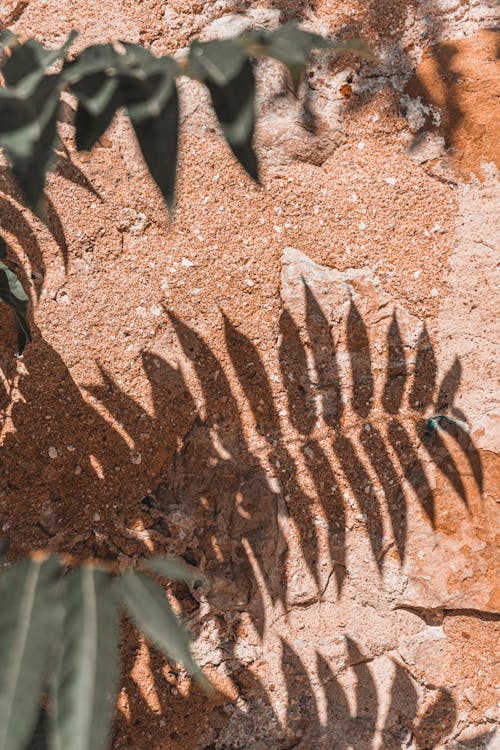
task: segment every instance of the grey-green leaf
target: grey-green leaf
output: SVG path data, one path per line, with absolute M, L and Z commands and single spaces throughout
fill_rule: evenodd
M 257 158 L 252 144 L 256 121 L 255 100 L 256 88 L 254 74 L 250 60 L 247 60 L 236 77 L 229 83 L 222 87 L 213 83 L 207 82 L 214 108 L 224 135 L 234 154 L 246 171 L 257 182 L 259 178 Z
M 309 59 L 311 51 L 315 48 L 328 46 L 327 40 L 319 35 L 304 31 L 291 22 L 272 31 L 261 29 L 255 29 L 241 37 L 240 43 L 248 52 L 266 56 L 279 60 L 289 69 L 295 93 L 296 93 L 305 67 Z
M 195 77 L 204 82 L 210 91 L 213 105 L 223 133 L 234 154 L 250 176 L 258 181 L 258 167 L 257 158 L 252 145 L 256 119 L 255 102 L 256 87 L 252 64 L 242 47 L 233 41 L 214 41 L 205 43 L 193 42 L 189 57 L 189 65 Z
M 62 60 L 75 35 L 71 33 L 61 48 L 54 50 L 50 50 L 34 40 L 30 40 L 13 48 L 11 56 L 4 65 L 2 70 L 8 88 L 0 88 L 0 144 L 12 166 L 13 171 L 31 207 L 37 209 L 44 189 L 46 173 L 54 158 L 54 145 L 57 135 L 57 120 L 62 80 L 60 74 L 47 72 L 55 62 Z
M 92 45 L 81 51 L 75 60 L 65 62 L 62 74 L 62 78 L 65 83 L 69 84 L 72 90 L 76 93 L 81 81 L 85 81 L 90 76 L 105 72 L 111 77 L 118 74 L 118 70 L 120 62 L 119 57 L 112 44 L 111 43 Z
M 117 78 L 108 78 L 103 72 L 89 77 L 80 83 L 78 91 L 78 106 L 75 121 L 75 139 L 78 150 L 90 150 L 99 139 L 105 133 L 112 121 L 117 109 L 122 105 L 119 81 Z
M 18 43 L 18 37 L 11 32 L 11 31 L 7 29 L 3 29 L 0 33 L 0 55 L 3 54 L 6 49 Z
M 289 69 L 295 93 L 297 92 L 304 69 L 309 61 L 311 52 L 315 49 L 327 49 L 333 52 L 350 52 L 369 59 L 376 59 L 369 46 L 359 40 L 338 41 L 329 39 L 302 29 L 293 23 L 288 23 L 271 31 L 264 29 L 255 29 L 243 35 L 237 42 L 250 54 L 267 56 L 280 61 Z
M 191 74 L 193 78 L 203 81 L 209 80 L 220 86 L 224 86 L 236 78 L 247 59 L 247 55 L 241 45 L 233 40 L 216 40 L 208 42 L 201 42 L 195 39 L 191 45 L 189 52 L 188 65 L 186 69 L 187 74 Z
M 73 61 L 66 64 L 62 73 L 63 80 L 70 84 L 72 92 L 78 100 L 78 107 L 75 120 L 76 136 L 76 145 L 79 150 L 90 150 L 97 140 L 102 136 L 109 126 L 117 109 L 121 106 L 120 76 L 119 72 L 123 56 L 119 56 L 111 44 L 94 45 L 86 49 Z
M 31 339 L 30 329 L 27 317 L 27 310 L 28 298 L 19 280 L 13 271 L 4 263 L 0 260 L 0 300 L 7 304 L 13 311 L 17 334 L 19 355 L 23 352 L 26 342 Z
M 122 597 L 130 616 L 138 628 L 143 631 L 147 638 L 169 658 L 183 664 L 190 673 L 201 679 L 204 679 L 192 656 L 190 649 L 190 635 L 174 612 L 166 597 L 164 589 L 156 582 L 147 576 L 135 571 L 126 571 L 120 577 L 120 587 Z
M 173 557 L 154 557 L 145 559 L 141 561 L 141 567 L 145 570 L 156 574 L 169 580 L 184 582 L 195 588 L 207 585 L 207 581 L 206 577 L 194 569 L 188 567 L 183 561 Z
M 55 63 L 63 59 L 70 45 L 77 36 L 77 32 L 72 31 L 60 48 L 53 49 L 45 48 L 38 40 L 30 39 L 21 44 L 15 44 L 12 48 L 10 57 L 5 62 L 2 69 L 3 75 L 8 86 L 16 86 L 26 77 L 37 74 L 32 80 L 39 78 Z M 15 36 L 10 43 L 16 40 Z
M 57 750 L 100 750 L 106 746 L 116 702 L 117 683 L 119 671 L 118 644 L 119 619 L 114 577 L 108 572 L 91 565 L 83 565 L 71 573 L 65 581 L 64 596 L 65 613 L 63 622 L 60 657 L 52 688 L 52 711 L 53 715 L 52 734 L 53 747 Z
M 24 750 L 33 732 L 38 716 L 38 701 L 54 645 L 58 638 L 60 615 L 57 596 L 61 572 L 61 566 L 57 558 L 52 557 L 45 560 L 28 559 L 14 565 L 0 576 L 0 663 L 2 667 L 0 674 L 0 750 Z
M 143 155 L 151 175 L 161 190 L 167 204 L 171 210 L 174 201 L 177 164 L 179 113 L 178 95 L 175 80 L 176 65 L 165 57 L 164 75 L 154 76 L 143 82 L 142 88 L 146 98 L 129 104 L 127 110 Z
M 47 712 L 44 708 L 40 708 L 37 722 L 30 742 L 26 750 L 49 750 L 49 721 Z

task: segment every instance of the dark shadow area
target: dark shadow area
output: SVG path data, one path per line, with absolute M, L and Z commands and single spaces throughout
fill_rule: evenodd
M 55 167 L 56 172 L 69 181 L 82 188 L 101 200 L 102 200 L 102 196 L 86 176 L 85 174 L 72 159 L 70 153 L 65 149 L 64 155 L 60 154 Z
M 38 218 L 45 226 L 50 233 L 62 255 L 65 269 L 68 265 L 68 247 L 63 225 L 51 199 L 45 193 L 43 205 L 37 218 L 27 207 L 23 209 L 16 205 L 25 206 L 25 201 L 15 181 L 6 168 L 1 168 L 0 173 L 0 188 L 4 196 L 0 196 L 0 212 L 3 228 L 14 235 L 27 258 L 32 269 L 32 282 L 26 278 L 26 274 L 20 265 L 16 263 L 16 270 L 27 294 L 39 298 L 46 270 L 46 266 L 39 240 L 30 220 Z M 15 263 L 15 259 L 9 254 L 10 259 Z M 7 194 L 12 200 L 7 199 Z M 29 220 L 26 215 L 30 216 Z
M 271 729 L 256 728 L 250 717 L 241 715 L 242 732 L 276 732 L 276 738 L 295 737 L 299 747 L 330 750 L 333 731 L 339 747 L 371 748 L 374 741 L 379 703 L 372 672 L 358 644 L 346 639 L 347 665 L 355 674 L 357 705 L 354 713 L 338 680 L 319 653 L 318 666 L 327 701 L 327 722 L 320 718 L 307 671 L 289 646 L 283 645 L 283 669 L 288 691 L 288 725 L 284 731 L 263 689 L 236 654 L 234 636 L 236 622 L 245 612 L 262 638 L 269 611 L 259 576 L 274 606 L 289 607 L 286 540 L 278 519 L 285 514 L 293 523 L 305 564 L 320 593 L 300 606 L 320 601 L 324 587 L 320 563 L 324 556 L 317 530 L 318 512 L 326 522 L 332 578 L 339 598 L 349 574 L 346 552 L 348 506 L 341 485 L 348 486 L 361 517 L 378 570 L 384 569 L 383 514 L 389 514 L 395 548 L 403 564 L 408 540 L 408 498 L 401 479 L 407 479 L 431 523 L 434 519 L 434 501 L 411 425 L 416 423 L 424 448 L 465 504 L 469 498 L 442 430 L 466 457 L 478 490 L 483 481 L 480 457 L 463 423 L 434 409 L 452 414 L 462 372 L 457 360 L 438 384 L 436 355 L 425 329 L 417 344 L 416 366 L 410 366 L 396 317 L 388 324 L 385 369 L 377 378 L 369 330 L 353 300 L 341 326 L 347 367 L 341 370 L 336 340 L 313 290 L 305 286 L 305 325 L 301 329 L 289 311 L 283 310 L 280 321 L 279 360 L 288 421 L 302 440 L 297 447 L 312 484 L 304 491 L 296 454 L 292 451 L 264 362 L 250 339 L 224 315 L 225 344 L 236 376 L 267 454 L 267 464 L 255 453 L 228 375 L 207 341 L 186 322 L 170 314 L 173 342 L 196 376 L 203 402 L 192 392 L 184 370 L 173 361 L 145 351 L 142 362 L 151 390 L 153 413 L 147 412 L 101 367 L 101 384 L 87 387 L 97 406 L 86 402 L 59 355 L 37 333 L 23 360 L 27 371 L 15 384 L 16 360 L 4 344 L 0 354 L 4 379 L 1 388 L 2 421 L 10 418 L 16 430 L 6 435 L 0 456 L 3 509 L 13 556 L 39 546 L 83 556 L 131 561 L 152 553 L 179 552 L 191 565 L 200 565 L 211 579 L 210 617 L 234 676 L 269 719 Z M 146 679 L 133 673 L 140 643 L 127 630 L 124 668 L 127 709 L 117 723 L 115 748 L 142 747 L 151 724 L 167 716 L 161 740 L 181 748 L 184 729 L 170 725 L 169 716 L 191 715 L 188 705 L 194 695 L 201 712 L 202 699 L 193 687 L 188 700 L 172 689 L 182 677 L 152 654 L 152 696 L 147 701 L 137 686 Z M 451 731 L 455 717 L 453 702 L 447 691 L 437 691 L 434 703 L 420 716 L 409 675 L 397 664 L 391 696 L 391 707 L 382 732 L 386 748 L 399 748 L 410 732 L 421 750 L 432 748 Z M 200 602 L 187 587 L 177 586 L 173 591 L 196 633 L 207 621 L 198 617 Z M 214 698 L 213 709 L 221 733 L 227 732 L 227 715 Z M 373 412 L 381 408 L 387 420 L 387 435 L 377 424 Z M 49 446 L 57 445 L 57 461 L 47 458 Z M 381 380 L 380 404 L 376 404 L 376 380 Z M 273 747 L 288 747 L 281 738 Z M 435 424 L 429 432 L 429 412 Z M 17 390 L 14 400 L 9 383 Z
M 56 172 L 72 183 L 84 189 L 102 201 L 102 197 L 85 174 L 74 161 L 71 153 L 61 137 L 56 151 L 57 155 L 57 160 L 54 168 Z M 75 110 L 65 101 L 61 100 L 58 121 L 73 126 L 74 122 Z
M 289 643 L 282 641 L 281 668 L 287 691 L 285 727 L 281 726 L 263 685 L 246 667 L 233 665 L 232 678 L 245 698 L 246 710 L 241 711 L 234 705 L 230 711 L 224 709 L 224 698 L 220 695 L 211 698 L 210 723 L 193 728 L 192 713 L 206 697 L 194 686 L 187 699 L 179 696 L 175 669 L 163 666 L 157 656 L 151 653 L 152 688 L 148 695 L 150 704 L 153 693 L 158 726 L 154 739 L 148 734 L 141 717 L 150 712 L 151 707 L 133 681 L 127 681 L 126 695 L 127 719 L 120 713 L 115 725 L 114 750 L 149 747 L 158 750 L 166 746 L 174 750 L 196 745 L 200 750 L 264 749 L 269 748 L 308 750 L 329 750 L 333 747 L 339 750 L 372 750 L 378 735 L 382 738 L 384 750 L 400 750 L 410 744 L 418 750 L 431 750 L 450 735 L 456 720 L 456 708 L 452 697 L 446 689 L 435 689 L 426 705 L 422 709 L 415 684 L 406 669 L 394 660 L 388 707 L 381 727 L 377 720 L 380 714 L 380 696 L 375 677 L 366 658 L 355 641 L 346 637 L 346 667 L 336 674 L 321 654 L 316 653 L 317 673 L 323 696 L 323 712 L 319 708 L 317 694 L 313 687 L 308 669 Z M 126 671 L 132 671 L 138 647 L 135 640 L 126 643 Z M 479 743 L 465 747 L 485 747 Z M 354 707 L 349 697 L 354 692 Z M 476 742 L 484 741 L 485 733 Z
M 38 239 L 36 234 L 23 214 L 14 203 L 0 196 L 0 211 L 2 219 L 2 229 L 14 235 L 23 251 L 29 259 L 32 270 L 32 278 L 28 279 L 26 272 L 13 251 L 8 246 L 7 262 L 19 278 L 27 294 L 37 299 L 40 295 L 46 270 L 46 266 Z
M 410 745 L 417 750 L 432 750 L 451 734 L 457 717 L 456 707 L 448 689 L 436 688 L 422 709 L 415 685 L 406 669 L 397 661 L 393 662 L 389 699 L 382 726 L 377 721 L 380 711 L 380 693 L 367 659 L 355 641 L 346 637 L 347 667 L 336 674 L 321 654 L 316 654 L 317 673 L 323 694 L 323 712 L 319 710 L 318 701 L 307 668 L 290 645 L 282 640 L 281 669 L 287 688 L 285 728 L 281 726 L 261 682 L 243 666 L 235 667 L 232 677 L 240 692 L 245 695 L 246 710 L 240 712 L 234 705 L 228 718 L 227 701 L 219 692 L 209 697 L 194 684 L 187 694 L 181 695 L 182 681 L 175 669 L 138 641 L 133 629 L 125 626 L 120 650 L 124 658 L 123 673 L 133 675 L 137 655 L 146 649 L 149 661 L 150 675 L 149 689 L 146 695 L 137 687 L 137 674 L 127 680 L 120 697 L 120 709 L 114 722 L 112 744 L 114 750 L 142 749 L 159 750 L 167 747 L 172 750 L 195 746 L 201 750 L 231 750 L 235 748 L 263 750 L 267 748 L 314 750 L 372 750 L 377 737 L 381 738 L 384 750 L 399 750 Z M 29 750 L 46 750 L 49 725 L 47 711 L 42 708 Z M 469 740 L 461 740 L 460 747 L 478 750 L 487 748 L 495 733 L 485 730 Z M 346 677 L 354 685 L 354 709 L 346 688 Z M 151 714 L 157 719 L 154 736 L 150 733 L 151 723 L 143 719 Z M 193 726 L 193 718 L 195 714 L 206 717 Z M 211 710 L 207 722 L 207 707 Z

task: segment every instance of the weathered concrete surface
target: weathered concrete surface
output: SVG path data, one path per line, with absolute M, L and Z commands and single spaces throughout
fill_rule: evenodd
M 317 31 L 368 38 L 381 57 L 376 66 L 318 56 L 303 85 L 306 108 L 292 97 L 282 68 L 260 63 L 258 150 L 263 165 L 261 188 L 249 184 L 218 135 L 205 93 L 193 82 L 182 83 L 183 123 L 179 201 L 174 220 L 168 219 L 124 117 L 119 117 L 90 156 L 74 150 L 69 108 L 60 130 L 68 151 L 49 180 L 50 227 L 38 222 L 23 205 L 4 167 L 0 174 L 2 225 L 11 257 L 34 275 L 35 341 L 19 362 L 1 336 L 1 526 L 16 555 L 36 546 L 128 560 L 149 552 L 175 552 L 203 568 L 213 580 L 210 591 L 170 590 L 194 629 L 196 654 L 222 695 L 206 699 L 179 670 L 166 664 L 129 628 L 123 639 L 124 677 L 113 747 L 164 750 L 436 748 L 499 747 L 498 619 L 498 382 L 497 179 L 493 162 L 497 72 L 492 30 L 497 10 L 493 2 L 328 2 L 250 2 L 32 0 L 2 4 L 0 19 L 55 46 L 74 26 L 82 32 L 77 45 L 119 38 L 143 42 L 158 53 L 181 53 L 193 35 L 211 39 L 253 24 L 270 26 L 296 15 Z M 443 86 L 451 80 L 455 99 L 451 105 Z M 2 329 L 11 323 L 0 309 Z

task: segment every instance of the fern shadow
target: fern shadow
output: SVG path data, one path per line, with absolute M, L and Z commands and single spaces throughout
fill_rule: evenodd
M 329 584 L 321 567 L 326 555 L 317 520 L 323 518 L 335 598 L 339 601 L 349 576 L 348 521 L 351 510 L 341 486 L 346 483 L 359 510 L 377 569 L 383 573 L 384 555 L 383 513 L 385 504 L 401 565 L 408 545 L 408 491 L 402 483 L 406 479 L 431 523 L 434 518 L 433 498 L 417 443 L 430 408 L 452 413 L 461 373 L 456 361 L 438 385 L 436 356 L 425 330 L 417 343 L 417 369 L 409 363 L 397 318 L 392 316 L 386 331 L 386 360 L 379 389 L 373 345 L 363 314 L 353 300 L 339 326 L 340 342 L 312 288 L 304 286 L 304 325 L 287 310 L 282 312 L 278 357 L 285 414 L 277 407 L 276 392 L 257 347 L 227 316 L 223 316 L 225 344 L 234 373 L 232 381 L 208 342 L 187 323 L 171 313 L 170 322 L 178 362 L 151 352 L 142 352 L 142 366 L 151 390 L 152 412 L 129 396 L 103 366 L 99 385 L 88 386 L 83 395 L 59 355 L 35 332 L 34 344 L 24 357 L 28 374 L 16 385 L 23 397 L 11 404 L 7 392 L 3 402 L 16 431 L 7 436 L 0 458 L 9 496 L 18 526 L 40 514 L 40 527 L 14 542 L 13 554 L 19 554 L 38 537 L 38 545 L 87 557 L 129 561 L 151 554 L 178 553 L 190 564 L 202 566 L 214 583 L 205 603 L 208 614 L 202 617 L 200 603 L 188 588 L 171 590 L 197 636 L 203 638 L 209 623 L 225 659 L 243 686 L 252 684 L 253 699 L 265 708 L 277 738 L 296 737 L 302 747 L 330 748 L 333 731 L 340 747 L 373 747 L 380 701 L 374 676 L 359 644 L 346 639 L 346 668 L 353 671 L 356 682 L 356 713 L 326 659 L 318 653 L 318 671 L 327 701 L 321 710 L 307 670 L 291 644 L 283 645 L 282 669 L 289 696 L 285 728 L 265 690 L 239 655 L 226 616 L 246 616 L 262 640 L 271 613 L 320 602 Z M 190 699 L 171 691 L 183 678 L 153 654 L 147 655 L 136 635 L 128 633 L 125 647 L 123 710 L 117 721 L 115 747 L 130 741 L 138 748 L 161 718 L 182 714 Z M 451 696 L 442 691 L 427 719 L 419 715 L 400 666 L 395 673 L 390 715 L 383 729 L 385 746 L 396 749 L 404 732 L 412 732 L 422 750 L 439 743 L 436 726 L 449 733 L 454 715 Z M 289 577 L 289 538 L 278 518 L 288 517 L 297 531 L 300 556 L 315 588 L 297 603 Z M 464 427 L 442 414 L 440 425 L 466 456 L 477 488 L 483 487 L 480 456 Z M 425 447 L 434 463 L 466 502 L 455 477 L 448 442 Z M 34 482 L 29 466 L 40 466 L 40 448 L 56 441 L 62 454 L 56 463 L 46 460 Z M 234 382 L 241 391 L 267 458 L 251 442 Z M 79 498 L 101 496 L 101 505 L 89 517 L 84 505 L 75 507 L 75 487 Z M 169 727 L 160 730 L 161 741 L 181 746 L 183 733 Z M 216 701 L 210 706 L 223 737 L 228 717 Z M 141 465 L 133 463 L 138 450 L 146 451 L 145 434 L 155 438 Z M 5 358 L 6 373 L 13 380 L 16 367 Z M 408 407 L 419 430 L 412 433 L 406 412 Z M 20 473 L 17 458 L 22 453 L 27 467 Z M 151 666 L 149 677 L 140 672 L 148 658 Z M 388 423 L 386 432 L 380 428 L 380 412 Z M 58 529 L 58 517 L 65 517 L 66 528 Z M 303 469 L 311 479 L 304 490 Z M 45 507 L 58 509 L 53 520 Z M 257 731 L 251 720 L 245 731 Z M 196 379 L 201 398 L 192 389 Z M 75 475 L 75 453 L 80 471 Z

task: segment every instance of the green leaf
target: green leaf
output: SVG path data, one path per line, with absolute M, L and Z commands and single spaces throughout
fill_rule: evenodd
M 328 48 L 334 53 L 341 54 L 343 53 L 356 55 L 370 61 L 376 61 L 379 59 L 368 44 L 359 39 L 343 40 L 334 41 L 334 40 L 330 41 Z
M 46 90 L 46 100 L 38 112 L 36 119 L 31 129 L 31 146 L 30 151 L 26 156 L 22 153 L 24 149 L 19 141 L 23 136 L 23 130 L 18 131 L 17 138 L 11 139 L 10 143 L 4 142 L 4 149 L 12 165 L 13 171 L 31 207 L 37 210 L 45 185 L 46 175 L 55 158 L 54 147 L 57 140 L 57 124 L 60 96 L 60 91 L 56 76 L 47 76 L 43 81 L 40 88 Z
M 117 110 L 122 105 L 119 81 L 115 78 L 110 79 L 104 74 L 96 74 L 80 83 L 80 92 L 78 96 L 78 106 L 75 121 L 75 142 L 78 150 L 90 150 L 94 145 L 104 134 L 110 125 Z
M 14 46 L 18 41 L 18 37 L 9 30 L 5 29 L 0 32 L 0 55 L 4 53 L 5 50 L 9 48 Z
M 16 86 L 33 73 L 39 78 L 45 74 L 52 65 L 63 60 L 69 47 L 77 36 L 77 32 L 72 31 L 60 48 L 52 49 L 46 48 L 39 42 L 33 39 L 28 39 L 24 43 L 13 46 L 10 57 L 5 61 L 2 70 L 7 86 Z
M 4 263 L 0 260 L 0 300 L 7 304 L 13 311 L 17 334 L 19 356 L 23 352 L 26 342 L 31 339 L 30 327 L 27 318 L 27 310 L 28 298 L 19 280 L 13 271 Z
M 173 557 L 154 557 L 142 560 L 140 564 L 142 569 L 156 574 L 172 581 L 178 581 L 186 583 L 194 588 L 207 585 L 207 581 L 206 577 L 197 571 L 187 567 L 184 562 Z
M 179 104 L 175 78 L 177 67 L 173 60 L 165 58 L 163 75 L 150 77 L 142 85 L 142 95 L 146 94 L 144 99 L 128 103 L 127 110 L 146 163 L 153 178 L 159 187 L 170 209 L 172 208 L 174 200 L 177 162 L 179 116 Z M 128 98 L 125 91 L 124 98 Z
M 65 62 L 62 73 L 62 78 L 65 83 L 69 84 L 72 90 L 78 91 L 78 85 L 88 77 L 100 73 L 106 72 L 109 77 L 118 76 L 119 62 L 119 56 L 111 43 L 92 45 L 82 50 L 74 60 Z
M 52 65 L 64 58 L 67 48 L 75 37 L 72 33 L 61 48 L 50 51 L 34 40 L 30 40 L 13 48 L 11 56 L 6 62 L 2 71 L 9 87 L 0 90 L 0 144 L 12 166 L 13 171 L 30 205 L 36 210 L 43 192 L 46 174 L 54 158 L 54 146 L 57 135 L 57 120 L 62 82 L 60 73 L 47 73 Z
M 254 74 L 251 63 L 248 59 L 244 64 L 237 77 L 223 87 L 207 82 L 214 108 L 224 135 L 237 159 L 248 173 L 256 182 L 259 178 L 257 158 L 252 143 L 255 127 L 256 116 L 255 107 L 255 94 L 256 90 Z
M 62 75 L 64 81 L 70 85 L 71 91 L 76 97 L 78 101 L 78 107 L 75 120 L 76 136 L 76 145 L 79 150 L 90 150 L 95 143 L 105 132 L 111 123 L 116 111 L 122 104 L 120 85 L 120 57 L 110 43 L 101 45 L 94 45 L 84 50 L 74 61 L 66 63 Z
M 295 93 L 297 92 L 302 75 L 309 58 L 310 54 L 313 49 L 326 46 L 326 40 L 319 35 L 304 31 L 294 24 L 289 23 L 272 31 L 261 29 L 254 30 L 245 35 L 240 39 L 240 43 L 247 48 L 249 52 L 274 58 L 285 64 L 290 73 Z
M 37 722 L 30 742 L 26 750 L 49 750 L 49 743 L 48 739 L 49 735 L 49 719 L 46 709 L 40 708 Z
M 58 75 L 47 75 L 42 78 L 33 94 L 28 97 L 13 95 L 10 90 L 0 89 L 0 144 L 12 166 L 13 171 L 30 205 L 36 209 L 44 189 L 45 176 L 53 159 L 53 149 L 57 134 L 57 119 L 60 95 Z
M 232 41 L 215 41 L 206 43 L 192 42 L 189 59 L 192 69 L 197 71 L 196 76 L 205 83 L 210 92 L 213 105 L 223 133 L 233 152 L 246 171 L 254 180 L 258 181 L 258 163 L 252 144 L 256 121 L 255 100 L 256 86 L 252 65 L 242 48 Z
M 10 544 L 9 540 L 0 538 L 0 563 L 3 563 L 3 561 L 8 551 Z
M 144 48 L 123 42 L 124 53 L 120 54 L 110 45 L 97 45 L 86 50 L 74 61 L 65 67 L 64 76 L 78 100 L 78 108 L 76 118 L 76 141 L 78 149 L 90 149 L 110 124 L 117 109 L 122 106 L 126 107 L 142 152 L 152 177 L 160 188 L 169 207 L 173 206 L 177 160 L 179 108 L 175 78 L 178 72 L 177 62 L 168 57 L 157 58 Z
M 194 78 L 205 82 L 209 80 L 220 86 L 224 86 L 236 78 L 248 58 L 242 47 L 233 40 L 218 40 L 207 42 L 201 42 L 195 39 L 191 45 L 189 52 L 187 72 Z
M 129 615 L 140 630 L 144 632 L 147 638 L 168 657 L 183 664 L 189 672 L 202 680 L 204 679 L 191 654 L 189 633 L 173 611 L 166 597 L 164 589 L 157 583 L 139 572 L 127 571 L 120 576 L 120 590 Z
M 111 723 L 115 709 L 117 684 L 119 671 L 118 650 L 118 627 L 119 621 L 114 578 L 110 573 L 90 565 L 83 565 L 72 572 L 66 579 L 64 592 L 65 614 L 63 622 L 61 652 L 52 692 L 53 702 L 53 719 L 52 732 L 54 747 L 58 750 L 100 750 L 106 746 Z
M 52 557 L 45 560 L 28 559 L 14 565 L 0 576 L 0 663 L 2 667 L 0 674 L 0 750 L 24 750 L 32 734 L 38 716 L 38 701 L 54 643 L 57 639 L 60 619 L 57 595 L 61 572 L 61 566 L 57 558 Z
M 293 23 L 288 23 L 271 31 L 263 29 L 255 29 L 242 36 L 238 41 L 242 47 L 250 54 L 267 56 L 278 60 L 286 66 L 290 73 L 295 93 L 297 92 L 305 67 L 309 61 L 311 53 L 314 49 L 327 49 L 333 52 L 350 52 L 371 59 L 376 59 L 369 46 L 359 40 L 339 41 L 330 40 L 317 34 L 303 30 Z

